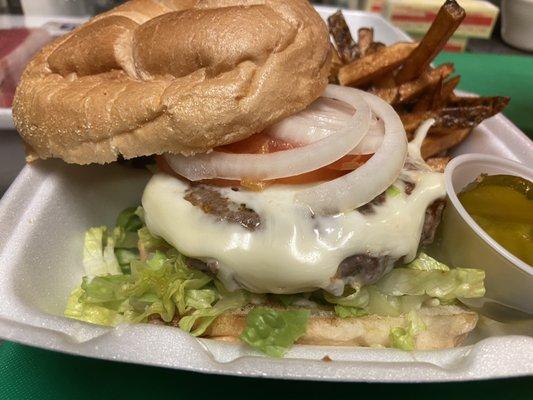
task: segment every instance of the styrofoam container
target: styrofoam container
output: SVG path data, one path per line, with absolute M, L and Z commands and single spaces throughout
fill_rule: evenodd
M 402 382 L 469 380 L 533 374 L 533 320 L 509 325 L 482 320 L 466 346 L 447 350 L 406 352 L 394 349 L 305 346 L 295 346 L 283 360 L 265 357 L 242 345 L 194 338 L 176 328 L 143 324 L 121 326 L 114 329 L 79 322 L 62 316 L 67 296 L 80 282 L 83 274 L 82 259 L 83 234 L 88 227 L 105 224 L 112 225 L 117 214 L 124 207 L 139 204 L 143 188 L 149 177 L 146 171 L 128 169 L 117 165 L 83 167 L 64 164 L 58 160 L 33 163 L 24 169 L 0 202 L 0 337 L 34 346 L 91 357 L 212 373 L 264 377 L 321 380 Z M 531 165 L 533 161 L 533 146 L 530 140 L 504 117 L 498 115 L 477 128 L 456 153 L 478 152 L 498 155 Z M 351 28 L 370 25 L 376 28 L 377 39 L 388 43 L 408 38 L 377 15 L 347 11 L 346 16 Z M 324 16 L 333 9 L 319 8 Z M 330 362 L 321 361 L 326 355 L 334 361 Z

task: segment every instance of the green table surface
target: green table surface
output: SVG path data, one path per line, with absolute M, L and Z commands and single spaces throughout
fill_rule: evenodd
M 443 399 L 473 399 L 481 397 L 492 399 L 533 399 L 533 378 L 525 378 L 463 383 L 405 385 L 323 383 L 315 382 L 302 382 L 215 376 L 82 358 L 6 342 L 0 345 L 0 399 L 88 399 L 111 398 L 146 399 L 152 397 L 195 399 L 211 398 L 222 393 L 232 397 L 276 398 L 285 395 L 298 399 L 319 398 L 372 398 L 409 399 L 427 397 L 432 400 Z M 462 76 L 460 89 L 484 95 L 509 95 L 512 100 L 505 113 L 514 123 L 533 137 L 533 57 L 442 53 L 435 63 L 455 62 L 457 73 Z
M 208 375 L 83 358 L 37 349 L 8 342 L 0 346 L 0 399 L 32 400 L 61 399 L 137 399 L 150 400 L 154 398 L 203 399 L 229 398 L 234 399 L 308 399 L 388 399 L 392 400 L 424 398 L 429 400 L 490 399 L 533 399 L 533 378 L 521 378 L 474 382 L 428 384 L 387 384 L 310 382 L 276 380 Z

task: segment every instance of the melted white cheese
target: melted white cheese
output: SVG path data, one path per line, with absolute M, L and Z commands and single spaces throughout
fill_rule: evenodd
M 311 216 L 309 209 L 293 202 L 297 188 L 280 185 L 268 188 L 261 193 L 244 191 L 235 192 L 228 188 L 217 189 L 225 197 L 239 204 L 243 203 L 261 216 L 261 226 L 254 231 L 248 230 L 237 224 L 217 221 L 215 216 L 206 214 L 198 207 L 183 199 L 188 185 L 179 180 L 164 174 L 156 174 L 147 185 L 142 200 L 148 229 L 154 234 L 163 238 L 181 252 L 189 257 L 218 260 L 220 269 L 218 276 L 227 285 L 234 281 L 251 291 L 259 293 L 294 293 L 329 287 L 339 265 L 345 258 L 357 254 L 365 254 L 378 257 L 387 256 L 394 260 L 406 255 L 406 262 L 415 257 L 420 238 L 427 206 L 445 195 L 443 174 L 423 171 L 404 171 L 402 175 L 417 184 L 411 195 L 405 195 L 402 181 L 395 182 L 401 193 L 388 197 L 382 205 L 374 206 L 374 213 L 368 214 L 353 211 L 332 216 Z

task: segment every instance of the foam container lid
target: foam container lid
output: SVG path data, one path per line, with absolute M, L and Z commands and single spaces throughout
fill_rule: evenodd
M 25 167 L 0 202 L 0 338 L 53 350 L 91 357 L 211 373 L 279 378 L 350 381 L 408 382 L 435 381 L 457 381 L 533 374 L 533 320 L 509 325 L 483 319 L 465 346 L 449 350 L 408 352 L 392 349 L 341 347 L 295 346 L 284 359 L 267 358 L 242 345 L 195 338 L 176 328 L 143 324 L 106 328 L 68 319 L 62 316 L 66 300 L 71 290 L 79 284 L 83 275 L 82 254 L 84 232 L 88 227 L 107 224 L 112 226 L 117 213 L 125 207 L 139 204 L 142 191 L 149 177 L 147 171 L 133 170 L 117 165 L 81 167 L 53 160 L 34 163 Z M 533 143 L 502 115 L 498 115 L 480 125 L 456 151 L 460 153 L 478 152 L 498 155 L 533 166 Z M 346 16 L 350 27 L 374 26 L 378 40 L 390 43 L 409 38 L 377 15 L 347 11 Z M 324 16 L 334 9 L 318 8 Z M 326 355 L 334 361 L 321 361 Z

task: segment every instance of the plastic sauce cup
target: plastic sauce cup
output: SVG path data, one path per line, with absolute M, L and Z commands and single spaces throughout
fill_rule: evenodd
M 533 267 L 513 255 L 493 239 L 475 222 L 462 205 L 457 196 L 464 188 L 481 174 L 495 175 L 500 174 L 519 176 L 533 181 L 533 169 L 519 163 L 502 158 L 483 154 L 469 154 L 456 157 L 445 168 L 445 182 L 448 198 L 439 233 L 437 246 L 439 255 L 443 261 L 454 267 L 477 268 L 486 271 L 486 296 L 482 299 L 465 299 L 463 302 L 470 306 L 478 308 L 481 313 L 485 310 L 489 316 L 495 312 L 490 312 L 498 309 L 498 313 L 521 315 L 517 318 L 533 318 Z M 507 317 L 502 315 L 503 320 Z

